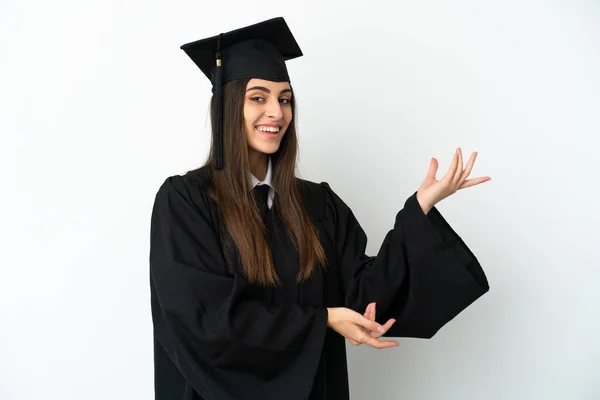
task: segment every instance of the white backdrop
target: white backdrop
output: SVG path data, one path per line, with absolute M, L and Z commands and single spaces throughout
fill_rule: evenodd
M 594 0 L 533 1 L 251 1 L 29 1 L 3 0 L 0 4 L 0 107 L 1 157 L 0 400 L 49 399 L 153 399 L 152 344 L 148 280 L 149 219 L 155 192 L 166 177 L 198 167 L 207 153 L 209 82 L 179 48 L 181 44 L 276 16 L 285 17 L 306 56 L 288 63 L 298 100 L 302 177 L 317 181 L 328 181 L 353 209 L 370 238 L 369 252 L 376 251 L 404 200 L 418 188 L 434 155 L 445 172 L 455 148 L 480 152 L 473 176 L 490 175 L 493 181 L 461 192 L 439 204 L 439 209 L 478 256 L 488 275 L 492 290 L 443 329 L 432 340 L 402 339 L 400 347 L 388 350 L 349 346 L 352 399 L 446 400 L 451 399 L 600 399 L 600 335 L 598 169 L 600 118 L 600 3 Z

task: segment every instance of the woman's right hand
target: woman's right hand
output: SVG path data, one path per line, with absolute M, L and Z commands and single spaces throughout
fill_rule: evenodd
M 327 326 L 331 328 L 347 339 L 354 345 L 367 344 L 377 349 L 394 347 L 400 344 L 396 341 L 388 340 L 378 340 L 393 324 L 395 320 L 391 319 L 383 326 L 375 322 L 374 311 L 375 304 L 371 303 L 367 308 L 364 316 L 348 308 L 343 307 L 333 308 L 328 308 L 328 317 Z M 372 316 L 372 320 L 367 317 Z

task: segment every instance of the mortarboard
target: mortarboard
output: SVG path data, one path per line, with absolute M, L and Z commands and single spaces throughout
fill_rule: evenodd
M 222 118 L 222 85 L 230 81 L 244 79 L 261 79 L 279 82 L 290 81 L 286 66 L 285 61 L 302 56 L 302 52 L 284 19 L 278 17 L 228 32 L 182 45 L 181 47 L 212 83 L 212 92 L 215 96 L 216 120 L 213 129 L 214 133 L 215 167 L 219 170 L 223 168 Z

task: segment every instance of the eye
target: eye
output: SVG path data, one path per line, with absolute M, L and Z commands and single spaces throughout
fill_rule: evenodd
M 260 96 L 254 96 L 249 99 L 254 102 L 259 102 L 265 100 Z
M 292 99 L 286 98 L 281 98 L 280 101 L 281 103 L 286 104 L 290 104 L 291 100 Z

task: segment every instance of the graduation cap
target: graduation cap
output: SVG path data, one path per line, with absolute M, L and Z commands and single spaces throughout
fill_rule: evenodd
M 290 82 L 285 61 L 302 56 L 302 52 L 283 17 L 278 17 L 228 32 L 182 45 L 181 47 L 212 83 L 212 92 L 215 96 L 216 118 L 213 128 L 214 132 L 215 166 L 219 170 L 223 168 L 222 117 L 222 86 L 226 83 L 234 80 L 247 79 L 261 79 L 278 82 Z

